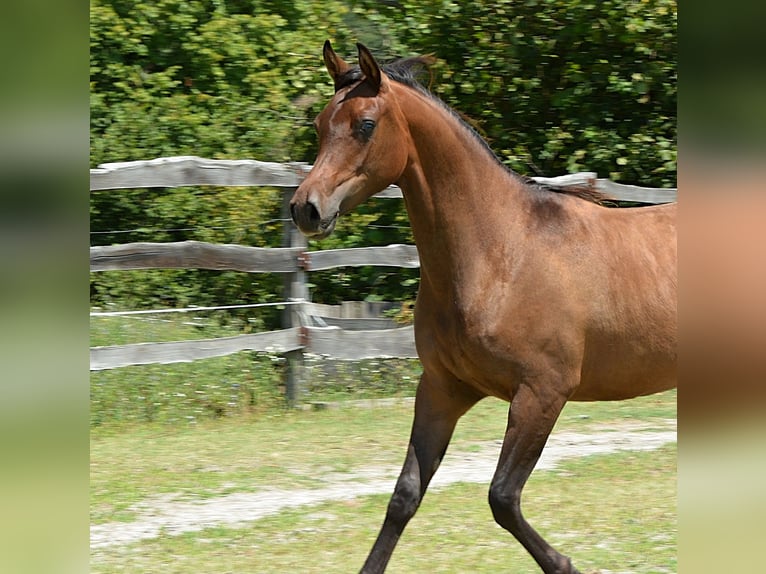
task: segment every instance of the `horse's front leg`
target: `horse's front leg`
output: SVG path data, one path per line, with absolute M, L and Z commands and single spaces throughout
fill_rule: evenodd
M 573 387 L 566 380 L 573 381 L 576 377 L 561 377 L 557 374 L 539 377 L 530 377 L 517 390 L 509 408 L 508 424 L 497 468 L 490 487 L 489 501 L 496 522 L 512 533 L 533 557 L 545 574 L 580 574 L 568 557 L 558 552 L 537 532 L 528 523 L 521 513 L 521 496 L 524 486 L 541 454 L 550 433 Z
M 439 377 L 423 372 L 416 394 L 415 411 L 410 440 L 405 461 L 388 506 L 383 526 L 359 574 L 376 574 L 384 572 L 396 545 L 406 525 L 416 512 L 429 483 L 444 455 L 458 419 L 477 402 L 480 397 L 460 388 L 460 382 L 444 377 Z

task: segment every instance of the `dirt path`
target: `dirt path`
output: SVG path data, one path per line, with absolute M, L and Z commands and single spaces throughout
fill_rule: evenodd
M 134 507 L 139 517 L 133 522 L 115 522 L 91 526 L 91 548 L 127 544 L 164 535 L 173 535 L 200 530 L 214 526 L 238 526 L 278 513 L 286 509 L 375 494 L 391 493 L 400 467 L 360 469 L 356 472 L 322 477 L 329 486 L 315 489 L 266 489 L 252 493 L 238 493 L 195 501 L 178 501 L 178 494 L 155 497 Z M 571 458 L 629 450 L 653 450 L 676 440 L 676 420 L 668 420 L 661 424 L 625 423 L 593 429 L 590 433 L 564 431 L 551 435 L 536 469 L 551 470 L 561 461 Z M 449 451 L 433 480 L 430 489 L 438 489 L 459 482 L 490 484 L 501 445 L 500 441 L 478 444 L 475 452 Z

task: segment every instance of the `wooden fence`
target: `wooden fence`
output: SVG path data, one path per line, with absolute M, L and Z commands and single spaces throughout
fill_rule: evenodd
M 283 214 L 286 221 L 283 248 L 264 248 L 236 245 L 223 245 L 192 241 L 165 243 L 142 242 L 90 248 L 90 271 L 178 268 L 230 270 L 252 273 L 269 272 L 285 274 L 286 324 L 283 330 L 203 340 L 96 347 L 90 349 L 90 370 L 110 369 L 131 365 L 184 362 L 226 355 L 246 350 L 286 355 L 288 361 L 287 395 L 289 400 L 296 401 L 301 385 L 303 354 L 317 355 L 339 360 L 357 360 L 369 358 L 416 358 L 412 326 L 393 328 L 388 321 L 351 320 L 337 307 L 310 303 L 307 285 L 307 273 L 344 266 L 373 266 L 419 267 L 417 249 L 411 245 L 308 251 L 306 240 L 289 220 L 287 205 L 291 196 L 311 167 L 303 163 L 283 164 L 246 160 L 214 160 L 188 156 L 142 161 L 104 164 L 90 171 L 90 191 L 137 188 L 194 186 L 270 186 L 284 189 Z M 676 189 L 660 189 L 621 185 L 587 172 L 552 178 L 534 178 L 539 181 L 555 185 L 589 184 L 618 200 L 646 203 L 663 203 L 676 201 Z M 391 186 L 375 197 L 402 198 L 401 189 Z

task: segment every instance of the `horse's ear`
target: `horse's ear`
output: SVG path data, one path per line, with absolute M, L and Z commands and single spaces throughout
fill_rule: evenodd
M 377 62 L 368 49 L 362 43 L 357 43 L 359 61 L 359 65 L 365 77 L 365 81 L 371 85 L 376 92 L 379 91 L 381 83 L 382 77 L 380 68 Z
M 329 40 L 325 41 L 323 49 L 323 57 L 325 65 L 334 83 L 337 92 L 339 79 L 350 67 L 347 63 L 340 58 L 334 51 Z

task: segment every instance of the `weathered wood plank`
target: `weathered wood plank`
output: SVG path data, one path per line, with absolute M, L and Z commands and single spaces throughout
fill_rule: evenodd
M 386 266 L 409 268 L 419 268 L 419 260 L 417 249 L 414 245 L 393 244 L 386 246 L 378 247 L 352 248 L 307 252 L 309 268 L 312 271 L 329 269 L 344 266 L 361 266 L 365 265 Z
M 192 156 L 177 156 L 150 160 L 101 164 L 98 168 L 90 170 L 90 187 L 91 191 L 112 189 L 191 186 L 195 185 L 296 187 L 302 181 L 311 166 L 299 163 L 285 164 L 252 160 L 215 160 Z
M 283 330 L 221 338 L 174 342 L 152 343 L 144 343 L 116 346 L 92 347 L 90 351 L 90 370 L 102 370 L 134 365 L 179 363 L 227 355 L 246 350 L 280 354 L 301 348 L 300 341 L 299 328 L 292 328 Z
M 238 245 L 221 245 L 195 241 L 160 243 L 139 242 L 120 245 L 90 247 L 90 265 L 91 271 L 125 270 L 159 268 L 188 268 L 241 271 L 246 272 L 269 272 L 286 273 L 298 271 L 298 254 L 303 250 L 294 248 L 262 248 Z
M 303 317 L 304 324 L 321 327 L 334 326 L 348 330 L 371 330 L 394 329 L 399 326 L 393 319 L 381 316 L 384 310 L 398 307 L 396 303 L 388 302 L 344 301 L 342 305 L 326 305 L 303 301 L 300 305 L 300 311 Z
M 340 318 L 372 318 L 381 317 L 384 311 L 397 307 L 397 303 L 382 301 L 342 301 L 340 305 Z
M 347 318 L 321 317 L 321 319 L 327 326 L 334 327 L 338 327 L 345 330 L 358 331 L 375 330 L 396 329 L 397 325 L 391 318 Z
M 173 187 L 199 185 L 297 187 L 311 169 L 311 165 L 297 162 L 284 164 L 254 160 L 216 160 L 191 156 L 175 156 L 142 161 L 107 163 L 90 170 L 90 190 L 155 187 Z M 580 172 L 553 177 L 531 177 L 536 181 L 555 186 L 563 186 L 595 183 L 596 188 L 618 200 L 651 203 L 664 203 L 676 201 L 677 193 L 676 188 L 649 188 L 615 183 L 607 179 L 596 179 L 597 174 L 593 172 Z M 374 196 L 380 198 L 402 198 L 401 188 L 391 185 Z
M 570 174 L 550 178 L 544 177 L 532 177 L 535 181 L 549 185 L 563 187 L 574 185 L 583 185 L 594 184 L 596 189 L 617 200 L 656 204 L 673 202 L 677 200 L 677 188 L 652 188 L 616 183 L 606 179 L 598 179 L 595 172 L 581 172 L 580 173 Z
M 338 318 L 342 317 L 340 305 L 331 305 L 308 302 L 303 302 L 300 307 L 300 311 L 306 316 L 312 316 Z
M 371 197 L 378 198 L 390 198 L 399 199 L 403 198 L 403 194 L 400 188 L 394 185 L 391 185 Z
M 653 204 L 671 203 L 677 201 L 677 188 L 649 188 L 623 184 L 619 184 L 607 179 L 598 179 L 596 182 L 596 188 L 611 197 L 618 200 L 639 202 Z
M 579 173 L 568 174 L 552 177 L 547 177 L 535 176 L 530 178 L 539 183 L 556 187 L 563 187 L 575 185 L 588 185 L 592 184 L 596 181 L 597 175 L 595 172 L 577 172 Z
M 194 241 L 162 243 L 140 242 L 109 246 L 90 247 L 90 269 L 94 272 L 118 270 L 161 268 L 189 268 L 259 272 L 295 273 L 299 268 L 298 256 L 301 252 L 301 248 L 262 248 L 229 244 L 223 245 Z M 416 247 L 412 245 L 393 244 L 380 247 L 354 248 L 307 252 L 306 259 L 310 271 L 324 270 L 344 266 L 359 266 L 368 265 L 419 268 L 419 260 Z
M 104 370 L 134 365 L 178 363 L 223 356 L 246 350 L 281 354 L 302 349 L 299 327 L 283 330 L 221 338 L 189 341 L 154 343 L 144 343 L 116 346 L 94 347 L 90 348 L 90 370 Z M 380 330 L 346 330 L 334 327 L 306 327 L 308 345 L 303 351 L 337 360 L 357 360 L 373 358 L 417 358 L 414 340 L 414 330 L 412 326 Z
M 412 326 L 376 331 L 348 331 L 335 327 L 320 328 L 310 327 L 306 328 L 308 334 L 305 352 L 340 360 L 357 360 L 375 358 L 417 358 L 414 339 L 414 330 Z
M 288 404 L 294 406 L 298 404 L 306 386 L 306 378 L 307 372 L 305 368 L 303 350 L 301 349 L 289 352 L 285 356 L 286 361 L 285 376 L 285 393 Z M 306 301 L 309 297 L 309 289 L 307 283 L 307 273 L 303 267 L 299 266 L 295 271 L 284 276 L 284 293 L 292 301 Z M 298 229 L 295 225 L 288 223 L 283 228 L 283 247 L 297 249 L 302 253 L 308 249 L 308 240 Z M 283 315 L 283 328 L 299 328 L 304 324 L 303 320 L 302 305 L 297 305 L 286 309 Z M 294 189 L 285 189 L 282 195 L 281 215 L 283 219 L 290 219 L 290 202 Z

